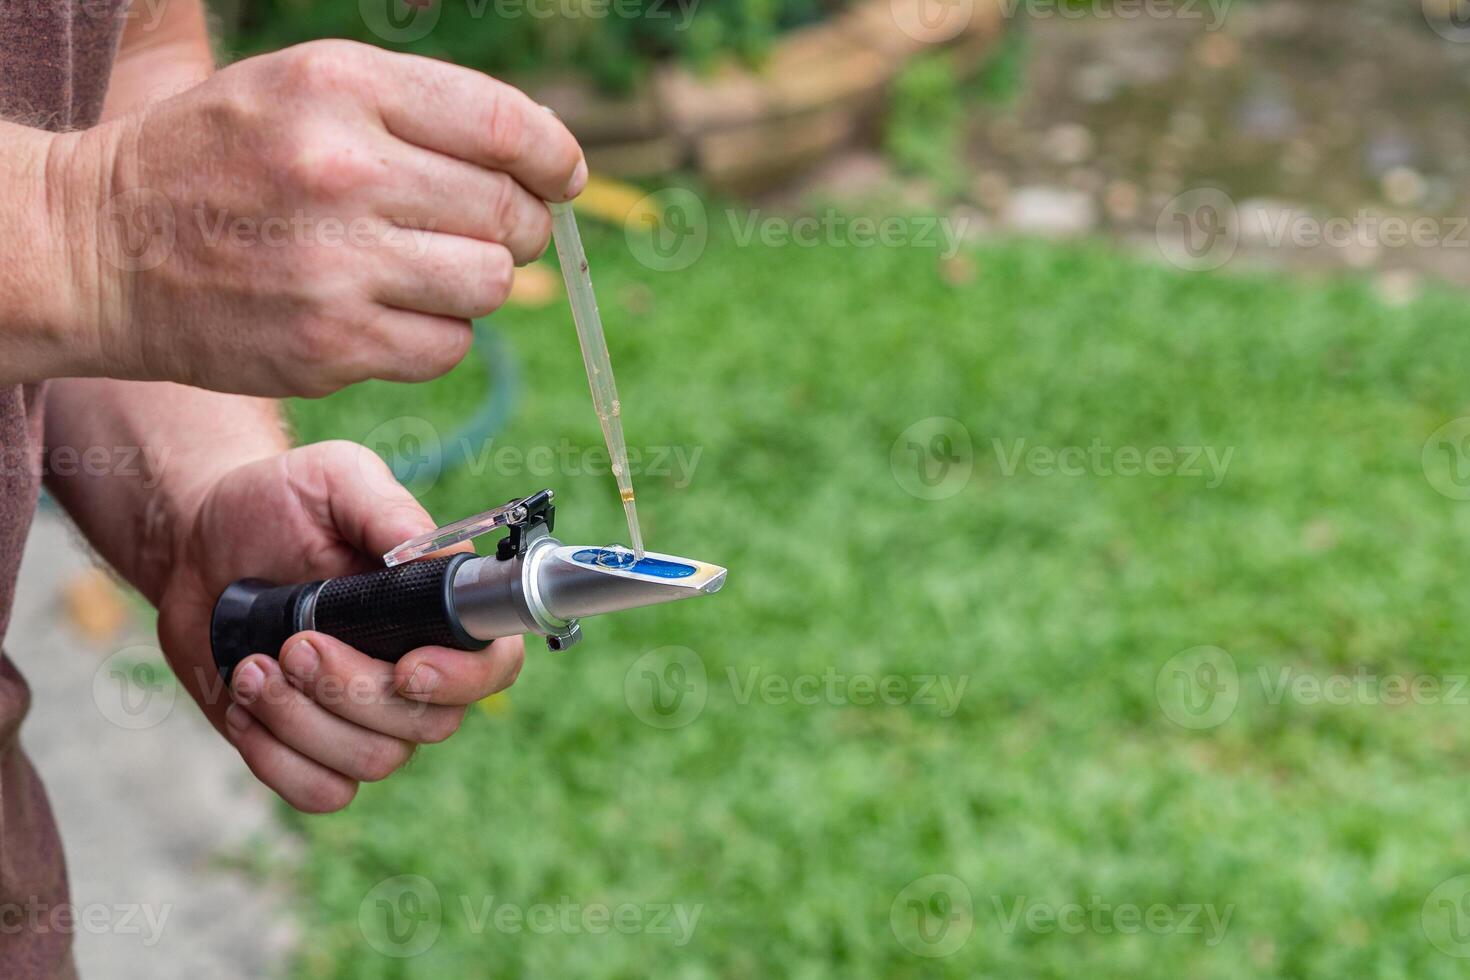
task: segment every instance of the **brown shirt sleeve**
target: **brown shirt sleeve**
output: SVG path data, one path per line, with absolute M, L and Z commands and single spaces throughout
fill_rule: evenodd
M 20 747 L 17 734 L 29 704 L 29 689 L 10 661 L 0 655 L 0 975 L 18 980 L 72 976 L 71 937 L 74 928 L 59 837 L 42 785 Z M 57 132 L 91 127 L 98 120 L 121 33 L 126 0 L 31 0 L 5 5 L 0 12 L 0 118 Z M 0 644 L 8 629 L 18 566 L 38 496 L 42 462 L 42 411 L 45 386 L 0 387 Z

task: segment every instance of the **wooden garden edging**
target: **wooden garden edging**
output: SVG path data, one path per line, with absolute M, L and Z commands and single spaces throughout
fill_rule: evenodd
M 737 191 L 759 189 L 795 172 L 848 143 L 868 127 L 894 78 L 911 59 L 940 49 L 948 53 L 961 77 L 972 74 L 982 65 L 1003 30 L 1002 0 L 866 0 L 833 19 L 791 32 L 778 40 L 766 62 L 755 70 L 732 63 L 703 75 L 676 64 L 658 65 L 647 82 L 625 98 L 600 97 L 585 81 L 570 79 L 527 86 L 533 97 L 555 109 L 583 143 L 595 171 L 613 176 L 644 177 L 682 169 L 697 170 L 711 186 Z

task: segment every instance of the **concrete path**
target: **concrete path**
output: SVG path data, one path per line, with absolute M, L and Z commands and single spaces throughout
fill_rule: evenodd
M 12 624 L 4 645 L 33 688 L 33 705 L 21 738 L 48 788 L 65 843 L 74 903 L 78 908 L 77 961 L 83 980 L 142 980 L 255 978 L 279 975 L 291 938 L 283 898 L 249 875 L 225 866 L 248 860 L 278 861 L 293 845 L 273 824 L 271 796 L 251 780 L 234 752 L 202 719 L 192 701 L 169 680 L 159 683 L 144 663 L 161 662 L 150 626 L 137 624 L 101 649 L 71 626 L 62 604 L 62 589 L 92 563 L 72 530 L 56 513 L 41 513 L 27 547 Z

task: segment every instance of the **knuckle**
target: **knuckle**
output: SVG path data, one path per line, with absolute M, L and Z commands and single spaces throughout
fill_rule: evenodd
M 300 812 L 318 814 L 335 812 L 343 809 L 350 804 L 355 797 L 359 785 L 357 781 L 343 778 L 314 780 L 307 784 L 289 791 L 276 790 L 282 799 Z
M 355 772 L 363 781 L 374 782 L 387 778 L 407 761 L 410 751 L 402 743 L 385 738 L 363 739 L 353 766 Z
M 333 321 L 323 317 L 311 317 L 303 324 L 297 336 L 298 356 L 302 362 L 314 366 L 332 365 L 345 353 L 342 332 Z
M 289 83 L 310 91 L 333 90 L 358 87 L 362 79 L 362 70 L 367 54 L 364 46 L 351 41 L 328 39 L 300 44 L 288 49 L 283 55 Z
M 437 336 L 430 345 L 423 347 L 415 357 L 409 359 L 404 366 L 408 376 L 406 380 L 417 382 L 430 381 L 447 373 L 463 360 L 472 345 L 473 336 L 470 325 L 466 322 L 463 329 L 455 333 L 452 339 L 442 340 Z
M 289 185 L 313 197 L 329 201 L 340 201 L 363 189 L 379 185 L 385 181 L 384 164 L 381 159 L 364 152 L 351 142 L 325 140 L 315 137 L 293 137 L 286 141 L 289 148 L 283 172 Z
M 559 190 L 569 183 L 579 164 L 583 161 L 584 153 L 578 141 L 564 125 L 560 123 L 553 127 L 552 151 L 548 156 L 553 162 L 551 166 L 554 172 L 548 176 L 548 183 L 553 185 Z
M 503 236 L 514 230 L 519 223 L 517 186 L 511 178 L 497 174 L 490 202 L 490 215 L 493 231 Z
M 428 712 L 422 717 L 415 733 L 416 741 L 426 744 L 431 744 L 445 741 L 459 730 L 464 716 L 464 708 Z
M 397 355 L 383 364 L 381 372 L 375 375 L 391 380 L 407 382 L 423 382 L 438 378 L 460 363 L 468 353 L 473 343 L 473 328 L 469 320 L 458 320 L 458 329 L 448 330 L 435 329 L 423 330 L 418 325 L 388 324 L 387 329 L 392 331 L 393 339 L 386 344 Z M 441 317 L 445 321 L 455 318 Z
M 490 693 L 496 693 L 504 690 L 513 685 L 518 678 L 524 663 L 524 643 L 516 645 L 506 659 L 505 663 L 492 679 Z
M 467 322 L 464 329 L 455 332 L 452 339 L 436 344 L 425 358 L 425 366 L 434 372 L 429 378 L 436 378 L 446 373 L 460 363 L 469 352 L 473 342 L 472 328 Z
M 524 260 L 528 262 L 538 259 L 545 253 L 550 244 L 552 225 L 550 213 L 546 207 L 538 206 L 533 211 L 528 222 L 524 225 L 522 231 L 527 241 L 527 252 Z
M 292 393 L 303 399 L 313 400 L 325 398 L 341 390 L 347 386 L 348 382 L 331 379 L 318 375 L 313 375 L 305 377 L 291 386 Z
M 500 94 L 490 99 L 486 105 L 482 130 L 487 141 L 487 152 L 491 159 L 507 165 L 516 163 L 524 157 L 527 131 L 524 109 L 519 100 Z
M 477 280 L 480 286 L 482 303 L 487 313 L 499 308 L 508 298 L 513 283 L 515 271 L 514 260 L 504 247 L 494 246 L 485 250 Z

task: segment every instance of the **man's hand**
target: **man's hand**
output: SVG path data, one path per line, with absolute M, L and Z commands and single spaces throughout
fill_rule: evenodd
M 232 679 L 233 699 L 220 688 L 209 645 L 208 626 L 214 600 L 228 583 L 248 575 L 288 584 L 380 568 L 379 556 L 400 541 L 434 527 L 433 521 L 374 454 L 354 443 L 334 442 L 307 446 L 230 471 L 206 489 L 173 543 L 173 567 L 160 598 L 159 638 L 173 669 L 257 777 L 297 808 L 311 813 L 338 810 L 351 801 L 360 781 L 382 779 L 405 763 L 418 743 L 441 741 L 457 730 L 467 705 L 512 684 L 522 665 L 524 646 L 521 637 L 502 639 L 476 654 L 431 646 L 412 651 L 395 665 L 375 660 L 323 634 L 307 632 L 289 638 L 276 659 L 258 654 L 240 663 Z
M 559 121 L 519 91 L 467 68 L 343 41 L 322 41 L 239 62 L 189 90 L 84 132 L 55 137 L 46 167 L 48 193 L 70 260 L 69 311 L 76 324 L 63 374 L 166 380 L 244 394 L 319 396 L 365 378 L 422 381 L 444 373 L 464 356 L 472 340 L 468 320 L 496 310 L 508 294 L 514 267 L 543 253 L 551 230 L 546 201 L 565 201 L 582 190 L 587 172 L 581 149 Z

